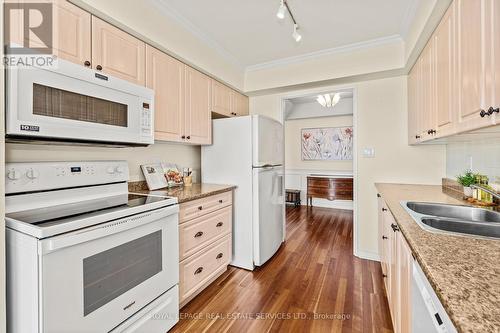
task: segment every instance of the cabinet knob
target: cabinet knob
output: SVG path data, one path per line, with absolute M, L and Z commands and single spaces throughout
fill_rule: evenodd
M 182 135 L 181 138 L 184 139 L 187 137 L 184 135 Z
M 199 267 L 195 270 L 194 275 L 199 274 L 203 271 L 203 267 Z
M 419 139 L 422 137 L 419 135 L 415 135 L 415 139 Z
M 382 208 L 382 211 L 385 212 L 388 210 L 386 208 Z
M 216 227 L 220 227 L 223 226 L 223 222 L 218 222 L 216 225 Z
M 384 278 L 387 278 L 387 275 L 386 274 L 382 274 L 383 279 Z
M 189 139 L 192 137 L 188 136 L 186 138 L 187 140 L 191 140 Z
M 377 192 L 377 197 L 380 198 L 382 196 L 378 193 Z
M 487 112 L 488 115 L 492 115 L 494 113 L 500 113 L 500 108 L 496 108 L 496 109 L 492 107 L 490 107 Z
M 223 253 L 219 253 L 216 257 L 216 259 L 219 259 L 223 257 Z
M 221 198 L 218 202 L 222 204 L 223 202 L 223 200 Z
M 204 232 L 200 231 L 198 232 L 193 236 L 196 238 L 200 237 L 204 234 L 202 233 Z
M 391 229 L 392 228 L 394 232 L 399 231 L 399 228 L 396 224 L 392 223 L 391 225 Z
M 91 66 L 91 62 L 87 60 L 84 62 L 84 66 L 86 67 L 90 67 Z
M 97 65 L 96 68 L 96 70 L 101 71 L 102 70 L 102 66 L 101 65 Z
M 383 241 L 384 239 L 388 239 L 388 237 L 384 236 L 382 236 Z
M 198 206 L 198 208 L 200 211 L 204 208 L 202 206 Z
M 481 110 L 480 112 L 480 116 L 483 118 L 487 115 L 489 115 L 485 110 Z

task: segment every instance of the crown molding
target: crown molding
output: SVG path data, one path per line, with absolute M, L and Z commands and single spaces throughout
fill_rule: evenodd
M 402 40 L 406 40 L 407 35 L 412 25 L 418 8 L 420 4 L 420 0 L 410 0 L 410 2 L 407 9 L 400 26 L 400 36 L 404 39 Z
M 346 45 L 338 47 L 321 50 L 304 54 L 275 60 L 245 67 L 246 72 L 259 70 L 272 68 L 290 64 L 299 63 L 304 61 L 316 59 L 320 57 L 341 53 L 349 52 L 357 50 L 367 49 L 383 45 L 394 43 L 400 43 L 405 42 L 399 34 L 389 36 L 365 41 Z
M 180 25 L 220 55 L 227 61 L 242 70 L 246 67 L 234 56 L 217 42 L 206 34 L 199 28 L 188 20 L 169 4 L 168 5 L 168 0 L 151 0 L 152 4 L 163 13 L 171 18 Z

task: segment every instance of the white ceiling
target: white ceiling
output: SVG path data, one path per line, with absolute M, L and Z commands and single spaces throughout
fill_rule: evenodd
M 300 32 L 304 38 L 297 44 L 292 38 L 293 25 L 288 15 L 284 20 L 277 19 L 276 14 L 279 4 L 278 0 L 155 0 L 163 10 L 224 55 L 244 67 L 254 66 L 287 58 L 321 52 L 333 51 L 338 48 L 354 45 L 360 46 L 404 37 L 420 0 L 288 0 L 288 4 L 300 26 Z

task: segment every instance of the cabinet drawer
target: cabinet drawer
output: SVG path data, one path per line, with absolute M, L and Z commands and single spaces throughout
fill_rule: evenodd
M 228 191 L 223 193 L 200 199 L 180 204 L 179 223 L 183 223 L 214 211 L 232 204 L 232 191 Z
M 197 254 L 192 257 L 185 260 L 180 263 L 180 300 L 181 302 L 195 292 L 199 288 L 205 284 L 221 268 L 228 265 L 231 259 L 232 250 L 231 235 L 229 235 L 211 245 L 201 253 Z
M 182 224 L 179 227 L 180 250 L 179 254 L 181 260 L 193 254 L 216 239 L 232 231 L 232 206 L 228 206 L 209 214 L 205 215 Z

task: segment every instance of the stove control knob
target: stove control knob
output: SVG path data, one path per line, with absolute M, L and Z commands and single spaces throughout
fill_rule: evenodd
M 26 176 L 30 179 L 35 179 L 39 177 L 39 172 L 35 170 L 31 169 L 30 169 L 26 172 Z
M 118 166 L 115 168 L 115 172 L 119 174 L 121 174 L 125 171 L 124 167 L 120 166 Z
M 108 174 L 113 174 L 115 173 L 115 169 L 114 168 L 110 166 L 110 168 L 109 166 L 106 170 Z
M 20 179 L 21 175 L 20 172 L 14 169 L 13 169 L 9 171 L 8 170 L 7 177 L 10 180 L 16 180 Z

